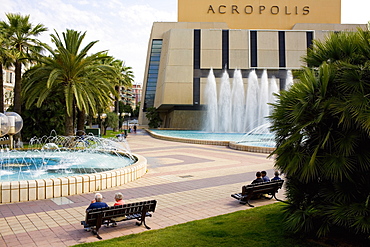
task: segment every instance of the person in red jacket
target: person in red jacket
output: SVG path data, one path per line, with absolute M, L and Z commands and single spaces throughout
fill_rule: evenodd
M 124 203 L 123 198 L 123 194 L 119 192 L 115 194 L 115 201 L 116 201 L 114 205 L 114 206 L 123 205 Z

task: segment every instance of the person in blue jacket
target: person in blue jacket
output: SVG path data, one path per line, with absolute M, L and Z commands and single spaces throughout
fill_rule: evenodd
M 274 175 L 276 176 L 272 178 L 271 181 L 280 180 L 282 179 L 278 176 L 280 175 L 278 171 L 275 171 Z
M 266 182 L 270 181 L 270 179 L 267 175 L 267 172 L 265 171 L 261 171 L 262 178 L 264 182 Z
M 103 198 L 102 194 L 98 193 L 95 194 L 95 199 L 94 199 L 86 210 L 95 209 L 95 208 L 99 208 L 110 207 L 104 202 L 102 202 Z

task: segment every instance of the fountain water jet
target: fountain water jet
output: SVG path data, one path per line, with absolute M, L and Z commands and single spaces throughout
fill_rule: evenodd
M 291 70 L 287 70 L 286 83 L 285 90 L 289 90 L 290 88 L 293 84 L 294 83 L 293 78 L 292 72 Z
M 232 88 L 232 130 L 230 131 L 239 133 L 244 131 L 244 121 L 243 116 L 245 111 L 244 94 L 244 86 L 241 71 L 237 69 L 234 73 Z
M 273 76 L 270 81 L 269 90 L 269 103 L 273 103 L 276 102 L 277 98 L 275 94 L 278 94 L 279 90 L 279 89 L 276 78 Z M 270 104 L 269 107 L 269 115 L 271 115 L 273 107 Z
M 259 87 L 258 78 L 256 73 L 253 69 L 249 74 L 248 80 L 248 84 L 246 96 L 245 126 L 244 127 L 245 130 L 248 131 L 257 127 L 258 123 L 258 100 Z
M 268 104 L 269 96 L 269 85 L 267 72 L 268 71 L 264 70 L 261 78 L 260 87 L 258 106 L 258 125 L 256 126 L 259 126 L 267 123 L 267 119 L 266 118 L 269 114 L 269 108 Z
M 232 118 L 231 109 L 232 109 L 231 102 L 231 92 L 230 85 L 229 76 L 226 70 L 225 70 L 221 78 L 221 81 L 219 93 L 218 99 L 219 97 L 218 105 L 219 109 L 218 114 L 218 120 L 219 126 L 218 130 L 222 132 L 230 132 L 231 130 L 231 116 Z
M 208 82 L 206 85 L 204 96 L 206 102 L 207 108 L 205 120 L 205 125 L 208 128 L 210 132 L 216 132 L 218 127 L 218 110 L 217 95 L 217 91 L 216 80 L 213 71 L 213 69 L 211 69 L 208 76 L 207 80 Z
M 217 85 L 215 77 L 213 73 L 213 69 L 211 69 L 208 76 L 204 94 L 207 110 L 205 116 L 203 129 L 207 132 L 211 132 L 228 133 L 232 132 L 240 133 L 247 132 L 261 125 L 268 123 L 267 115 L 270 116 L 271 108 L 268 103 L 275 103 L 276 97 L 272 94 L 278 93 L 279 89 L 275 76 L 269 81 L 266 69 L 259 81 L 255 69 L 250 71 L 248 78 L 247 91 L 244 90 L 244 84 L 241 71 L 237 69 L 234 72 L 232 86 L 231 88 L 228 72 L 225 70 L 222 75 L 220 82 L 219 90 L 217 95 Z

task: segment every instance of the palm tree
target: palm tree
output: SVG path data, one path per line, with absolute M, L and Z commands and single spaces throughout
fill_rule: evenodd
M 12 50 L 15 57 L 14 61 L 15 75 L 14 98 L 14 111 L 21 114 L 21 104 L 22 106 L 21 94 L 22 84 L 21 86 L 22 72 L 22 64 L 25 64 L 32 60 L 32 56 L 39 53 L 41 50 L 41 42 L 33 37 L 39 36 L 43 32 L 48 30 L 44 25 L 40 24 L 33 26 L 29 21 L 29 15 L 24 16 L 17 14 L 7 13 L 8 23 L 4 21 L 0 21 L 0 29 L 4 32 L 5 38 L 9 43 L 9 49 Z
M 110 66 L 102 63 L 103 59 L 111 59 L 104 52 L 100 52 L 89 55 L 87 54 L 97 41 L 90 42 L 89 44 L 81 49 L 81 44 L 86 34 L 71 30 L 67 30 L 61 39 L 58 33 L 51 35 L 52 41 L 56 46 L 55 50 L 45 44 L 45 48 L 49 51 L 51 55 L 38 60 L 38 64 L 27 71 L 24 83 L 24 87 L 22 94 L 26 102 L 26 107 L 30 107 L 35 102 L 39 108 L 46 98 L 55 95 L 53 94 L 63 95 L 63 105 L 65 105 L 65 135 L 74 135 L 74 115 L 77 110 L 89 114 L 97 114 L 97 107 L 103 105 L 107 106 L 112 100 L 111 95 L 115 95 L 114 85 L 110 79 L 115 76 L 116 71 Z
M 120 60 L 115 60 L 112 65 L 114 66 L 120 76 L 117 79 L 117 83 L 115 87 L 117 93 L 120 93 L 121 88 L 123 87 L 127 89 L 128 88 L 132 87 L 132 82 L 134 81 L 134 77 L 132 69 L 132 67 L 128 67 Z M 119 102 L 118 104 L 119 99 L 117 99 L 115 105 L 115 110 L 118 114 L 119 110 Z
M 115 60 L 111 62 L 111 64 L 115 69 L 117 73 L 117 78 L 115 78 L 115 88 L 117 95 L 115 99 L 115 113 L 118 114 L 120 109 L 119 110 L 120 92 L 122 87 L 129 88 L 127 87 L 132 87 L 132 83 L 134 79 L 134 74 L 133 76 L 132 68 L 130 67 L 125 66 L 124 62 L 120 60 Z M 118 130 L 119 126 L 118 127 L 116 131 Z
M 360 30 L 355 33 L 339 33 L 333 34 L 324 42 L 315 41 L 305 58 L 308 65 L 300 75 L 300 82 L 293 85 L 289 91 L 282 91 L 272 113 L 272 129 L 276 135 L 276 167 L 284 173 L 287 179 L 287 197 L 290 204 L 286 206 L 285 223 L 289 230 L 298 233 L 314 234 L 321 236 L 340 230 L 345 234 L 350 232 L 362 237 L 369 237 L 370 231 L 370 178 L 370 153 L 368 149 L 370 143 L 370 70 L 370 32 Z

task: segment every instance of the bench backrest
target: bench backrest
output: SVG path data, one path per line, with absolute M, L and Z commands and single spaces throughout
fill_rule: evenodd
M 284 180 L 275 180 L 273 181 L 272 181 L 257 183 L 243 186 L 242 189 L 242 195 L 246 195 L 252 192 L 255 193 L 277 193 L 279 189 L 281 189 L 282 186 L 284 182 Z
M 89 225 L 94 225 L 98 218 L 98 215 L 102 214 L 102 220 L 106 220 L 117 217 L 129 216 L 130 215 L 141 214 L 144 210 L 144 206 L 145 208 L 145 212 L 154 212 L 157 202 L 156 200 L 152 200 L 148 201 L 145 201 L 133 203 L 126 204 L 117 206 L 113 206 L 104 208 L 92 209 L 87 211 L 86 213 L 86 217 L 85 222 Z

